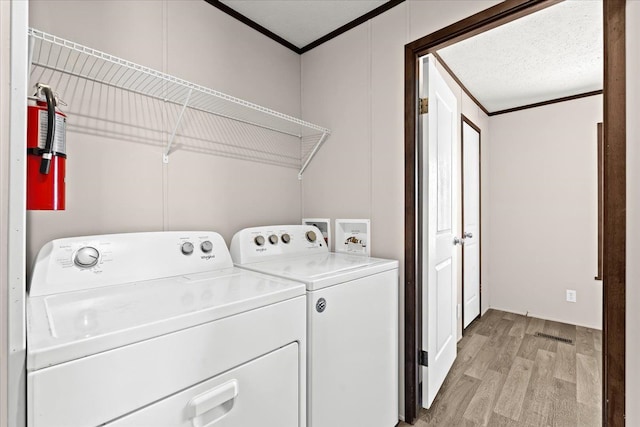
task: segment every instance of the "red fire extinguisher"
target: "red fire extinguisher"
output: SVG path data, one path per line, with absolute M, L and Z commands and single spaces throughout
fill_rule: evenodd
M 37 83 L 35 96 L 29 98 L 27 121 L 27 210 L 65 210 L 66 137 L 65 133 L 66 123 L 66 115 L 56 109 L 58 102 L 50 86 Z

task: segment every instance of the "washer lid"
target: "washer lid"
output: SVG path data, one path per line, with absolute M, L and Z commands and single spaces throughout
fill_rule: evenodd
M 327 253 L 321 254 L 275 260 L 239 265 L 239 267 L 279 277 L 286 278 L 305 283 L 308 290 L 316 290 L 397 268 L 399 264 L 397 260 L 390 260 L 337 253 Z
M 31 371 L 58 364 L 191 327 L 303 295 L 305 291 L 303 284 L 251 272 L 232 267 L 216 271 L 56 294 L 30 297 L 27 302 L 27 369 Z

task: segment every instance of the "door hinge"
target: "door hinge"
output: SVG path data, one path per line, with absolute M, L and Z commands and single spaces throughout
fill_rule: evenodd
M 428 98 L 419 98 L 419 113 L 420 115 L 429 113 L 428 112 Z
M 428 367 L 428 352 L 424 351 L 420 350 L 422 351 L 419 351 L 419 365 L 423 366 Z

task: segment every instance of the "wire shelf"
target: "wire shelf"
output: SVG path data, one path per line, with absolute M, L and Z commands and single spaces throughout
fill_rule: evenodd
M 329 129 L 302 120 L 179 78 L 35 29 L 30 28 L 28 33 L 30 37 L 30 58 L 33 69 L 39 68 L 43 72 L 53 72 L 66 74 L 67 82 L 74 78 L 125 91 L 179 107 L 178 117 L 165 150 L 165 162 L 172 150 L 175 138 L 180 138 L 179 126 L 187 109 L 191 114 L 207 113 L 245 125 L 258 127 L 268 131 L 299 139 L 299 159 L 295 161 L 300 177 L 311 160 L 331 132 Z M 287 165 L 291 166 L 291 159 L 286 159 Z M 267 163 L 274 163 L 273 159 L 269 158 Z

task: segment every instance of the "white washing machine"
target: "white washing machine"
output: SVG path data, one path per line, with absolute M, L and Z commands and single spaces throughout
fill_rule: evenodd
M 316 227 L 304 225 L 288 225 L 249 228 L 236 233 L 231 243 L 231 254 L 236 265 L 254 271 L 303 282 L 307 289 L 308 427 L 391 427 L 397 425 L 398 418 L 398 261 L 329 252 L 321 233 Z
M 135 427 L 185 426 L 200 427 L 304 427 L 306 423 L 305 382 L 306 360 L 305 289 L 302 284 L 235 268 L 222 237 L 215 232 L 159 232 L 92 236 L 55 240 L 42 247 L 34 266 L 27 304 L 27 395 L 28 427 L 128 426 Z

